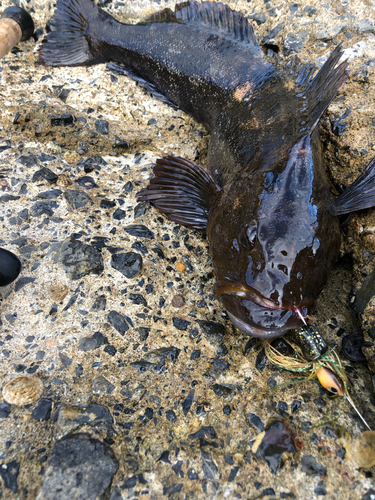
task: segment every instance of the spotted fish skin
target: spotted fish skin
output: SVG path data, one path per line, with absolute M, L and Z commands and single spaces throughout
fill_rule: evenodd
M 210 133 L 206 170 L 189 160 L 170 156 L 158 160 L 154 168 L 155 176 L 139 195 L 139 199 L 150 202 L 171 219 L 186 226 L 207 232 L 212 259 L 217 279 L 214 292 L 226 309 L 233 323 L 246 334 L 270 339 L 301 326 L 325 284 L 340 247 L 339 215 L 375 205 L 373 161 L 356 182 L 335 201 L 331 197 L 326 179 L 317 125 L 321 116 L 348 77 L 348 62 L 338 63 L 343 51 L 339 45 L 318 72 L 313 64 L 303 64 L 296 59 L 280 64 L 264 56 L 249 22 L 239 13 L 220 3 L 190 1 L 157 13 L 138 25 L 121 24 L 89 0 L 59 0 L 49 25 L 49 32 L 39 51 L 39 62 L 48 66 L 77 66 L 109 62 L 112 70 L 129 75 L 159 98 L 185 111 L 207 127 Z

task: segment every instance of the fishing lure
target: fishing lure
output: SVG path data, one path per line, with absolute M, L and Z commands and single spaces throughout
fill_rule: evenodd
M 265 352 L 269 360 L 274 364 L 279 367 L 292 372 L 307 375 L 307 379 L 312 379 L 316 377 L 324 388 L 333 394 L 344 397 L 349 402 L 368 429 L 372 430 L 355 405 L 349 394 L 349 382 L 339 357 L 333 347 L 311 361 L 306 360 L 298 349 L 284 338 L 294 350 L 295 357 L 282 355 L 269 341 L 265 341 Z

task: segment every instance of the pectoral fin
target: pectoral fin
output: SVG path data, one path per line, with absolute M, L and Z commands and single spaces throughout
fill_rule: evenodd
M 204 231 L 207 225 L 209 209 L 219 196 L 221 189 L 206 170 L 189 160 L 178 157 L 169 156 L 162 159 L 158 159 L 153 170 L 155 176 L 146 188 L 139 192 L 137 196 L 140 201 L 148 201 L 172 220 L 188 227 Z
M 338 216 L 341 215 L 360 210 L 370 208 L 375 206 L 375 157 L 362 173 L 335 201 Z

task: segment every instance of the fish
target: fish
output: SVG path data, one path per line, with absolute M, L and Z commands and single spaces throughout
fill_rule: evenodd
M 375 160 L 371 161 L 356 181 L 334 200 L 331 196 L 323 162 L 322 146 L 318 129 L 319 120 L 349 76 L 348 60 L 340 61 L 343 52 L 341 44 L 335 48 L 320 69 L 312 63 L 302 63 L 297 57 L 281 62 L 265 55 L 248 20 L 240 13 L 221 3 L 189 1 L 160 11 L 136 25 L 122 24 L 89 0 L 59 0 L 54 13 L 47 25 L 47 34 L 39 50 L 39 62 L 46 66 L 86 66 L 105 62 L 112 71 L 130 76 L 159 99 L 181 109 L 206 127 L 210 135 L 206 169 L 187 159 L 170 155 L 156 160 L 151 181 L 138 195 L 138 199 L 150 203 L 173 221 L 196 230 L 206 232 L 216 279 L 214 294 L 224 307 L 234 325 L 245 334 L 269 340 L 304 326 L 340 252 L 340 217 L 375 205 Z

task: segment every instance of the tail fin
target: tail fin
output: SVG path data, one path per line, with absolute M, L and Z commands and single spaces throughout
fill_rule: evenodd
M 56 7 L 55 13 L 48 23 L 47 28 L 48 33 L 39 51 L 39 61 L 42 65 L 49 66 L 75 66 L 88 65 L 105 62 L 104 57 L 94 48 L 95 44 L 90 43 L 91 36 L 90 31 L 92 24 L 101 22 L 107 17 L 112 17 L 96 5 L 90 0 L 59 0 Z
M 341 215 L 360 210 L 370 208 L 375 206 L 375 157 L 368 165 L 359 177 L 335 200 L 336 209 L 338 215 Z
M 308 116 L 306 128 L 309 133 L 313 131 L 320 119 L 322 115 L 347 79 L 349 74 L 348 67 L 348 61 L 346 60 L 337 67 L 335 67 L 343 53 L 340 45 L 338 45 L 313 79 L 309 76 L 310 81 L 306 89 L 296 96 L 306 100 L 306 111 Z M 306 81 L 305 77 L 303 80 Z

